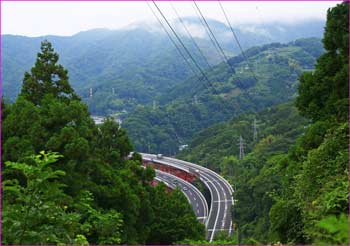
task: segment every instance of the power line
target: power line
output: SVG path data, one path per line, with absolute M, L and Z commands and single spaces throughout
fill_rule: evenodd
M 250 71 L 252 74 L 255 80 L 257 81 L 257 80 L 256 76 L 249 63 L 246 55 L 245 54 L 244 50 L 243 50 L 241 45 L 237 37 L 237 36 L 234 31 L 231 24 L 223 7 L 220 1 L 218 1 L 218 2 L 225 17 L 226 21 L 229 26 L 232 33 L 236 42 L 237 43 L 246 62 Z
M 207 80 L 209 86 L 205 86 L 209 89 L 210 87 L 216 95 L 217 93 L 217 92 L 215 88 L 211 82 L 209 80 L 205 74 L 195 61 L 191 55 L 188 50 L 184 45 L 181 40 L 178 36 L 175 31 L 171 26 L 164 15 L 163 14 L 154 1 L 153 2 L 154 4 L 164 19 L 167 23 L 169 27 L 182 45 L 185 50 L 188 54 L 189 56 L 192 60 L 197 66 L 197 67 L 201 72 L 203 76 L 202 78 L 199 78 L 199 82 L 201 82 L 203 77 L 204 78 Z M 163 24 L 158 17 L 154 12 L 150 5 L 146 2 L 151 11 L 156 18 L 167 34 L 169 38 L 175 46 L 181 55 L 187 63 L 188 63 L 187 59 L 184 56 L 180 49 L 177 45 L 175 41 L 174 41 L 169 33 Z M 177 139 L 177 141 L 181 143 L 181 141 L 178 136 L 174 127 L 175 134 Z M 219 97 L 219 101 L 221 101 L 221 97 Z M 223 110 L 228 112 L 226 108 Z M 169 116 L 168 114 L 168 118 L 169 120 Z
M 220 56 L 221 56 L 223 61 L 225 60 L 216 44 L 211 35 L 207 29 L 204 22 L 203 21 L 195 6 L 196 5 L 192 5 L 193 8 L 204 29 L 212 44 L 216 50 L 219 55 Z
M 244 141 L 241 135 L 240 134 L 239 143 L 239 148 L 240 152 L 239 154 L 239 158 L 241 161 L 244 157 L 245 156 L 244 151 Z
M 253 124 L 253 137 L 254 143 L 257 139 L 257 126 L 256 119 L 254 119 Z
M 173 39 L 168 31 L 156 14 L 153 10 L 147 0 L 146 2 L 147 4 L 152 13 L 155 17 L 161 26 L 164 30 L 171 41 L 176 48 L 179 53 L 195 76 L 200 80 L 202 79 L 197 75 L 197 74 L 193 67 L 192 66 L 186 58 L 184 54 L 182 52 L 180 48 Z
M 232 72 L 235 73 L 235 70 L 228 61 L 228 59 L 219 43 L 218 42 L 215 36 L 207 22 L 201 11 L 195 1 L 193 1 L 193 2 L 201 16 L 205 24 L 205 25 L 211 34 L 214 39 L 214 40 L 216 44 L 219 48 L 221 53 L 223 56 L 225 60 L 225 61 L 231 69 Z
M 213 86 L 206 75 L 201 68 L 197 63 L 189 51 L 183 43 L 175 31 L 172 27 L 167 19 L 162 12 L 158 6 L 155 2 L 156 1 L 152 1 L 155 6 L 167 24 L 172 31 L 175 36 L 182 46 L 187 53 L 190 58 L 196 66 L 203 76 L 207 81 L 210 86 L 213 87 Z
M 211 88 L 215 94 L 219 94 L 218 93 L 215 88 L 206 75 L 198 64 L 193 57 L 189 51 L 179 37 L 176 32 L 170 24 L 169 22 L 161 10 L 155 2 L 156 1 L 152 1 L 154 5 L 157 9 L 160 14 L 163 18 L 174 35 L 182 46 L 192 61 L 196 66 L 203 76 L 202 78 L 206 78 L 205 79 L 209 85 L 205 87 L 209 88 L 207 89 Z M 164 29 L 167 33 L 169 37 L 171 37 L 169 33 L 167 31 L 163 24 L 159 19 L 158 17 L 154 12 L 152 8 L 148 5 L 152 11 L 152 12 L 156 17 L 157 19 L 161 24 Z M 219 95 L 218 100 L 220 102 L 225 104 L 225 103 L 221 97 Z M 229 113 L 228 109 L 225 107 L 223 107 L 223 110 Z M 234 74 L 234 69 L 231 67 L 229 63 L 227 63 L 233 71 Z M 173 42 L 175 45 L 175 42 L 172 38 Z
M 194 45 L 197 49 L 206 63 L 208 67 L 210 70 L 214 70 L 213 69 L 209 63 L 206 57 L 202 51 L 199 47 L 191 34 L 187 28 L 182 18 L 181 18 L 173 4 L 170 1 L 170 4 L 172 8 L 177 16 L 177 17 L 180 21 L 186 32 L 190 38 Z

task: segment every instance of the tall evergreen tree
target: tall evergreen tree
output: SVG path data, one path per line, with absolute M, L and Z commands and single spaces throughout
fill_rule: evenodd
M 56 98 L 65 99 L 63 98 L 74 99 L 78 99 L 78 97 L 75 93 L 73 89 L 70 85 L 68 81 L 68 72 L 62 65 L 58 64 L 59 55 L 55 53 L 52 47 L 51 43 L 46 40 L 41 43 L 41 52 L 37 54 L 37 59 L 33 68 L 32 68 L 30 73 L 26 72 L 24 76 L 22 89 L 20 95 L 29 101 L 37 105 L 41 104 L 41 101 L 46 94 L 51 94 Z
M 21 95 L 14 104 L 3 104 L 5 110 L 2 115 L 3 137 L 3 161 L 9 164 L 4 167 L 3 174 L 6 191 L 4 199 L 4 228 L 6 232 L 4 243 L 48 244 L 46 243 L 109 244 L 126 243 L 130 244 L 145 243 L 151 236 L 151 228 L 160 223 L 155 217 L 156 210 L 151 201 L 154 189 L 148 184 L 155 176 L 153 169 L 145 169 L 141 167 L 141 158 L 135 153 L 131 159 L 127 158 L 133 147 L 125 131 L 115 122 L 109 119 L 100 126 L 95 125 L 86 106 L 77 96 L 68 82 L 68 72 L 62 66 L 57 64 L 58 56 L 48 41 L 44 41 L 36 62 L 30 73 L 26 72 Z M 178 218 L 170 212 L 176 208 L 180 209 L 186 207 L 179 222 L 184 221 L 194 223 L 195 232 L 183 235 L 195 239 L 204 235 L 204 231 L 196 218 L 185 197 L 180 193 L 175 207 L 165 212 L 165 217 Z M 58 159 L 53 155 L 40 154 L 34 160 L 31 156 L 43 150 L 58 152 L 63 157 Z M 169 227 L 181 230 L 190 223 L 168 223 Z M 171 237 L 174 231 L 170 230 L 163 236 L 170 239 L 167 243 L 173 243 L 177 238 Z M 155 196 L 171 196 L 163 190 Z M 45 156 L 50 157 L 49 162 L 43 162 Z M 45 169 L 48 163 L 52 163 L 50 168 Z M 175 203 L 169 200 L 170 204 Z
M 297 98 L 297 106 L 303 115 L 315 121 L 320 120 L 336 120 L 339 122 L 347 119 L 348 107 L 348 93 L 349 89 L 348 85 L 349 47 L 349 7 L 346 1 L 336 7 L 328 10 L 327 17 L 327 21 L 323 40 L 323 44 L 326 52 L 320 56 L 317 62 L 315 71 L 305 73 L 300 77 L 299 95 Z

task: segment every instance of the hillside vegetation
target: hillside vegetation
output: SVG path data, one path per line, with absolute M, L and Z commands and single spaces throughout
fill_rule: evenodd
M 54 52 L 51 43 L 43 41 L 34 66 L 30 71 L 25 73 L 23 87 L 15 103 L 11 104 L 2 103 L 2 159 L 3 167 L 2 228 L 2 244 L 152 244 L 171 244 L 184 239 L 204 239 L 205 235 L 204 226 L 197 219 L 185 196 L 178 190 L 168 193 L 164 184 L 156 187 L 149 186 L 155 175 L 154 169 L 141 167 L 141 156 L 135 153 L 131 158 L 127 158 L 133 147 L 124 129 L 110 119 L 99 126 L 95 125 L 86 106 L 77 95 L 68 82 L 68 71 L 58 64 L 58 54 Z
M 13 102 L 20 91 L 24 72 L 29 70 L 31 65 L 35 62 L 36 54 L 39 50 L 40 42 L 46 39 L 50 41 L 61 56 L 60 62 L 70 71 L 70 81 L 75 91 L 88 105 L 91 113 L 105 116 L 111 114 L 129 111 L 139 104 L 143 105 L 151 103 L 154 98 L 164 94 L 164 92 L 194 75 L 183 60 L 158 23 L 151 23 L 139 23 L 119 30 L 98 29 L 81 32 L 71 36 L 60 36 L 28 37 L 9 35 L 2 35 L 3 96 L 9 101 Z M 303 37 L 321 37 L 324 22 L 316 20 L 293 24 L 266 24 L 262 26 L 236 26 L 235 28 L 244 49 L 261 44 L 273 42 L 288 42 Z M 228 55 L 238 54 L 239 50 L 233 39 L 227 37 L 231 35 L 229 27 L 222 23 L 214 20 L 207 20 Z M 221 63 L 222 58 L 215 50 L 207 36 L 196 35 L 195 39 L 211 65 Z M 207 65 L 183 29 L 178 20 L 174 20 L 173 24 L 186 46 L 202 68 L 206 69 Z M 187 26 L 205 33 L 199 19 L 194 17 L 183 18 Z M 89 88 L 93 88 L 93 97 L 89 99 Z
M 249 49 L 245 53 L 257 79 L 253 75 L 242 55 L 234 57 L 229 60 L 236 71 L 234 75 L 225 62 L 215 67 L 211 71 L 207 71 L 207 76 L 211 83 L 211 87 L 204 79 L 200 80 L 192 78 L 176 86 L 165 95 L 159 98 L 160 106 L 140 106 L 127 116 L 123 124 L 138 151 L 158 152 L 172 155 L 177 152 L 179 145 L 188 144 L 193 134 L 213 124 L 227 120 L 243 112 L 260 110 L 270 106 L 290 100 L 296 96 L 298 77 L 304 70 L 312 70 L 317 58 L 323 51 L 321 43 L 317 38 L 297 40 L 288 44 L 275 43 Z
M 241 115 L 228 122 L 215 125 L 199 133 L 194 137 L 188 149 L 177 156 L 208 166 L 222 173 L 235 186 L 234 198 L 236 202 L 232 210 L 233 220 L 236 224 L 236 237 L 243 244 L 274 243 L 344 245 L 349 243 L 348 204 L 349 195 L 348 188 L 349 163 L 348 142 L 348 117 L 349 97 L 348 93 L 349 39 L 348 3 L 344 2 L 328 11 L 323 43 L 326 52 L 317 59 L 316 70 L 302 73 L 295 103 L 297 110 L 290 103 L 267 109 L 258 113 Z M 241 134 L 245 140 L 245 158 L 238 159 L 238 138 Z M 258 121 L 258 141 L 252 141 L 253 133 L 252 126 L 253 118 Z

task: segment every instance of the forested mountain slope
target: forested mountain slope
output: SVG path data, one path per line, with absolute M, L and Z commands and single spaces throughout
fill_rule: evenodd
M 235 75 L 226 63 L 219 64 L 212 69 L 205 72 L 210 81 L 210 85 L 205 79 L 199 80 L 193 77 L 170 90 L 166 95 L 159 97 L 160 106 L 152 107 L 139 106 L 135 111 L 128 115 L 123 124 L 134 143 L 136 149 L 140 151 L 159 152 L 170 154 L 177 152 L 179 145 L 187 144 L 195 133 L 213 124 L 230 119 L 235 115 L 248 111 L 257 111 L 269 106 L 288 101 L 296 96 L 296 92 L 298 76 L 305 70 L 313 70 L 317 57 L 324 51 L 319 39 L 312 38 L 308 39 L 302 39 L 286 44 L 275 43 L 249 49 L 245 53 L 253 73 L 252 73 L 242 55 L 233 57 L 229 61 L 235 71 Z
M 68 71 L 58 64 L 58 55 L 48 41 L 44 41 L 33 68 L 24 75 L 24 82 L 20 94 L 13 104 L 2 103 L 2 170 L 2 244 L 73 244 L 171 244 L 187 238 L 200 240 L 205 238 L 204 225 L 199 222 L 186 198 L 180 190 L 169 193 L 164 184 L 154 187 L 150 183 L 156 174 L 152 168 L 142 168 L 141 163 L 141 156 L 135 152 L 129 159 L 128 154 L 134 149 L 124 129 L 112 120 L 108 120 L 99 126 L 95 125 L 87 108 L 69 84 Z
M 21 87 L 24 72 L 30 70 L 30 65 L 35 61 L 35 57 L 42 40 L 47 39 L 51 41 L 61 56 L 60 62 L 70 71 L 70 80 L 73 87 L 82 98 L 88 103 L 90 112 L 101 115 L 105 115 L 132 109 L 138 104 L 146 104 L 152 102 L 155 96 L 163 95 L 164 91 L 185 80 L 191 76 L 191 72 L 165 33 L 157 23 L 139 23 L 129 27 L 117 30 L 99 29 L 82 32 L 72 36 L 63 37 L 59 36 L 49 36 L 33 38 L 20 36 L 2 35 L 3 96 L 13 102 Z M 324 22 L 315 20 L 291 24 L 282 24 L 246 25 L 234 26 L 244 49 L 257 45 L 274 42 L 288 42 L 303 37 L 321 37 Z M 193 36 L 211 64 L 217 64 L 223 60 L 212 46 L 198 18 L 188 17 L 183 20 L 189 28 L 203 34 Z M 207 20 L 228 55 L 238 54 L 239 50 L 228 27 L 223 23 L 213 20 Z M 205 69 L 206 65 L 180 24 L 176 19 L 173 24 L 188 48 L 201 66 Z M 93 98 L 89 98 L 89 87 L 93 88 Z
M 21 86 L 24 72 L 29 70 L 29 64 L 33 63 L 41 41 L 47 39 L 51 41 L 62 57 L 61 63 L 71 71 L 70 75 L 73 87 L 83 98 L 87 98 L 89 94 L 88 88 L 92 87 L 95 94 L 102 85 L 107 83 L 110 88 L 114 87 L 120 98 L 133 98 L 144 102 L 147 94 L 143 91 L 160 92 L 188 77 L 190 72 L 182 62 L 181 57 L 166 36 L 140 29 L 112 31 L 103 29 L 83 32 L 70 37 L 64 37 L 50 36 L 34 38 L 8 35 L 3 36 L 3 42 L 4 96 L 12 99 L 17 95 Z M 135 88 L 134 92 L 129 88 Z
M 261 111 L 254 113 L 247 113 L 239 115 L 228 121 L 216 124 L 199 132 L 193 136 L 188 148 L 177 155 L 181 159 L 185 159 L 208 167 L 219 172 L 224 170 L 227 171 L 221 164 L 225 156 L 235 156 L 238 160 L 240 151 L 239 145 L 240 139 L 240 135 L 243 139 L 245 155 L 248 155 L 262 139 L 270 138 L 274 140 L 273 144 L 269 147 L 269 152 L 277 152 L 286 153 L 290 145 L 295 142 L 296 138 L 304 132 L 309 122 L 299 114 L 292 102 L 287 103 L 267 108 Z M 254 119 L 256 123 L 256 139 L 254 139 Z
M 288 244 L 343 245 L 349 244 L 349 217 L 348 213 L 349 185 L 349 124 L 348 119 L 349 97 L 349 2 L 343 2 L 327 12 L 327 21 L 323 41 L 325 53 L 318 58 L 315 71 L 303 72 L 298 89 L 298 95 L 293 102 L 296 108 L 290 103 L 273 107 L 255 114 L 246 114 L 235 117 L 231 121 L 215 125 L 199 133 L 194 137 L 189 149 L 179 154 L 179 157 L 201 163 L 221 172 L 233 184 L 235 204 L 233 208 L 233 219 L 236 224 L 236 236 L 239 242 L 245 244 L 256 244 L 279 243 Z M 244 139 L 245 156 L 239 159 L 238 139 L 241 134 Z M 253 141 L 253 130 L 252 123 L 255 118 L 258 123 L 257 141 Z

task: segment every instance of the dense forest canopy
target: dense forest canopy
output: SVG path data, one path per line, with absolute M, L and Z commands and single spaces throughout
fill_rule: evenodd
M 162 94 L 168 89 L 193 75 L 172 44 L 164 31 L 157 23 L 136 23 L 129 27 L 115 30 L 105 29 L 94 29 L 80 32 L 72 36 L 54 36 L 30 37 L 15 35 L 2 35 L 3 96 L 8 100 L 14 102 L 21 89 L 22 75 L 31 68 L 31 64 L 35 62 L 36 54 L 40 49 L 40 42 L 46 39 L 50 41 L 61 56 L 60 61 L 62 65 L 69 70 L 71 85 L 79 96 L 88 103 L 90 112 L 105 115 L 131 109 L 138 104 L 152 103 L 153 98 Z M 254 46 L 274 42 L 286 43 L 300 38 L 309 37 L 321 38 L 325 20 L 306 20 L 302 22 L 285 24 L 281 23 L 272 23 L 240 25 L 235 28 L 244 49 Z M 223 23 L 208 18 L 208 23 L 215 31 L 216 37 L 228 54 L 238 54 L 239 50 L 233 39 L 226 38 L 231 29 Z M 206 56 L 210 64 L 214 65 L 220 63 L 222 59 L 212 46 L 208 37 L 194 37 L 198 45 Z M 186 33 L 180 32 L 181 38 L 201 66 L 206 67 L 205 63 Z M 203 31 L 203 27 L 197 17 L 188 17 L 183 19 L 187 26 Z M 89 101 L 89 90 L 91 86 L 96 97 Z M 181 27 L 178 19 L 174 21 L 174 25 Z M 107 95 L 110 100 L 101 102 Z M 265 30 L 265 32 L 257 32 L 253 30 Z M 111 92 L 113 87 L 116 93 Z
M 216 244 L 348 244 L 349 174 L 349 124 L 348 120 L 349 96 L 349 3 L 343 2 L 327 11 L 327 20 L 322 41 L 316 38 L 303 38 L 287 43 L 273 43 L 247 49 L 245 53 L 249 63 L 254 65 L 256 80 L 248 70 L 243 55 L 234 56 L 228 61 L 237 71 L 233 74 L 223 62 L 205 72 L 215 88 L 207 87 L 194 77 L 189 78 L 186 71 L 177 67 L 164 73 L 170 78 L 159 93 L 141 102 L 145 88 L 153 88 L 165 81 L 159 71 L 146 70 L 133 86 L 127 84 L 134 69 L 139 70 L 139 63 L 111 84 L 102 79 L 98 85 L 109 90 L 118 84 L 120 91 L 127 93 L 123 99 L 117 98 L 120 94 L 106 96 L 102 89 L 95 99 L 102 103 L 94 108 L 95 112 L 111 113 L 128 108 L 127 117 L 122 127 L 109 117 L 100 125 L 94 124 L 87 106 L 70 83 L 68 72 L 59 62 L 59 57 L 50 41 L 43 40 L 33 67 L 25 73 L 19 95 L 12 103 L 2 99 L 2 175 L 3 179 L 2 214 L 2 244 L 206 244 L 204 224 L 199 223 L 185 196 L 179 189 L 169 192 L 162 183 L 154 187 L 149 184 L 155 176 L 154 169 L 141 167 L 141 156 L 136 152 L 129 156 L 134 149 L 150 152 L 161 152 L 171 155 L 176 154 L 179 145 L 190 144 L 176 156 L 203 165 L 221 174 L 233 185 L 235 203 L 232 209 L 234 233 L 229 239 L 225 233 L 216 235 Z M 95 41 L 107 40 L 108 33 L 102 31 L 92 36 Z M 88 63 L 83 59 L 73 69 L 85 68 Z M 170 52 L 167 62 L 172 62 L 174 52 Z M 181 75 L 176 82 L 172 81 L 180 70 Z M 156 53 L 155 63 L 163 61 Z M 152 80 L 156 82 L 149 87 L 145 83 Z M 109 52 L 99 53 L 100 59 Z M 96 71 L 86 73 L 87 78 Z M 152 100 L 158 101 L 150 106 Z
M 272 107 L 257 113 L 245 114 L 235 117 L 231 121 L 215 125 L 196 134 L 187 150 L 179 154 L 178 157 L 200 163 L 221 172 L 235 187 L 234 197 L 236 202 L 233 208 L 233 219 L 237 225 L 238 241 L 247 244 L 268 243 L 313 244 L 344 244 L 349 243 L 348 233 L 349 165 L 348 141 L 349 73 L 349 3 L 343 2 L 327 12 L 327 21 L 323 41 L 325 53 L 318 57 L 315 71 L 305 72 L 301 75 L 296 100 L 292 103 Z M 241 134 L 245 140 L 245 158 L 239 159 L 238 138 Z M 254 141 L 252 124 L 255 118 L 258 126 L 258 141 Z
M 139 106 L 127 116 L 122 125 L 127 131 L 134 144 L 136 150 L 145 152 L 162 153 L 169 155 L 173 155 L 178 152 L 178 147 L 189 143 L 195 133 L 216 123 L 224 121 L 247 111 L 257 111 L 295 98 L 297 93 L 298 77 L 306 70 L 313 70 L 318 56 L 324 52 L 321 41 L 315 37 L 306 39 L 301 39 L 285 44 L 275 43 L 249 49 L 245 51 L 245 55 L 252 67 L 256 80 L 248 67 L 243 55 L 233 57 L 228 61 L 236 69 L 236 74 L 224 63 L 214 66 L 212 70 L 206 71 L 212 86 L 208 86 L 205 80 L 199 80 L 194 77 L 179 84 L 157 100 L 158 104 L 149 106 Z
M 129 160 L 127 156 L 134 149 L 125 131 L 111 119 L 106 120 L 100 127 L 95 125 L 86 106 L 76 94 L 68 82 L 68 72 L 58 62 L 59 57 L 49 41 L 43 41 L 34 66 L 31 71 L 25 73 L 22 90 L 15 103 L 11 104 L 2 103 L 2 133 L 3 152 L 2 156 L 3 166 L 3 244 L 119 244 L 123 243 L 134 244 L 169 244 L 186 239 L 204 239 L 204 226 L 198 222 L 192 209 L 183 194 L 178 190 L 168 193 L 163 184 L 153 188 L 149 183 L 155 176 L 154 169 L 141 167 L 141 156 L 135 153 Z

